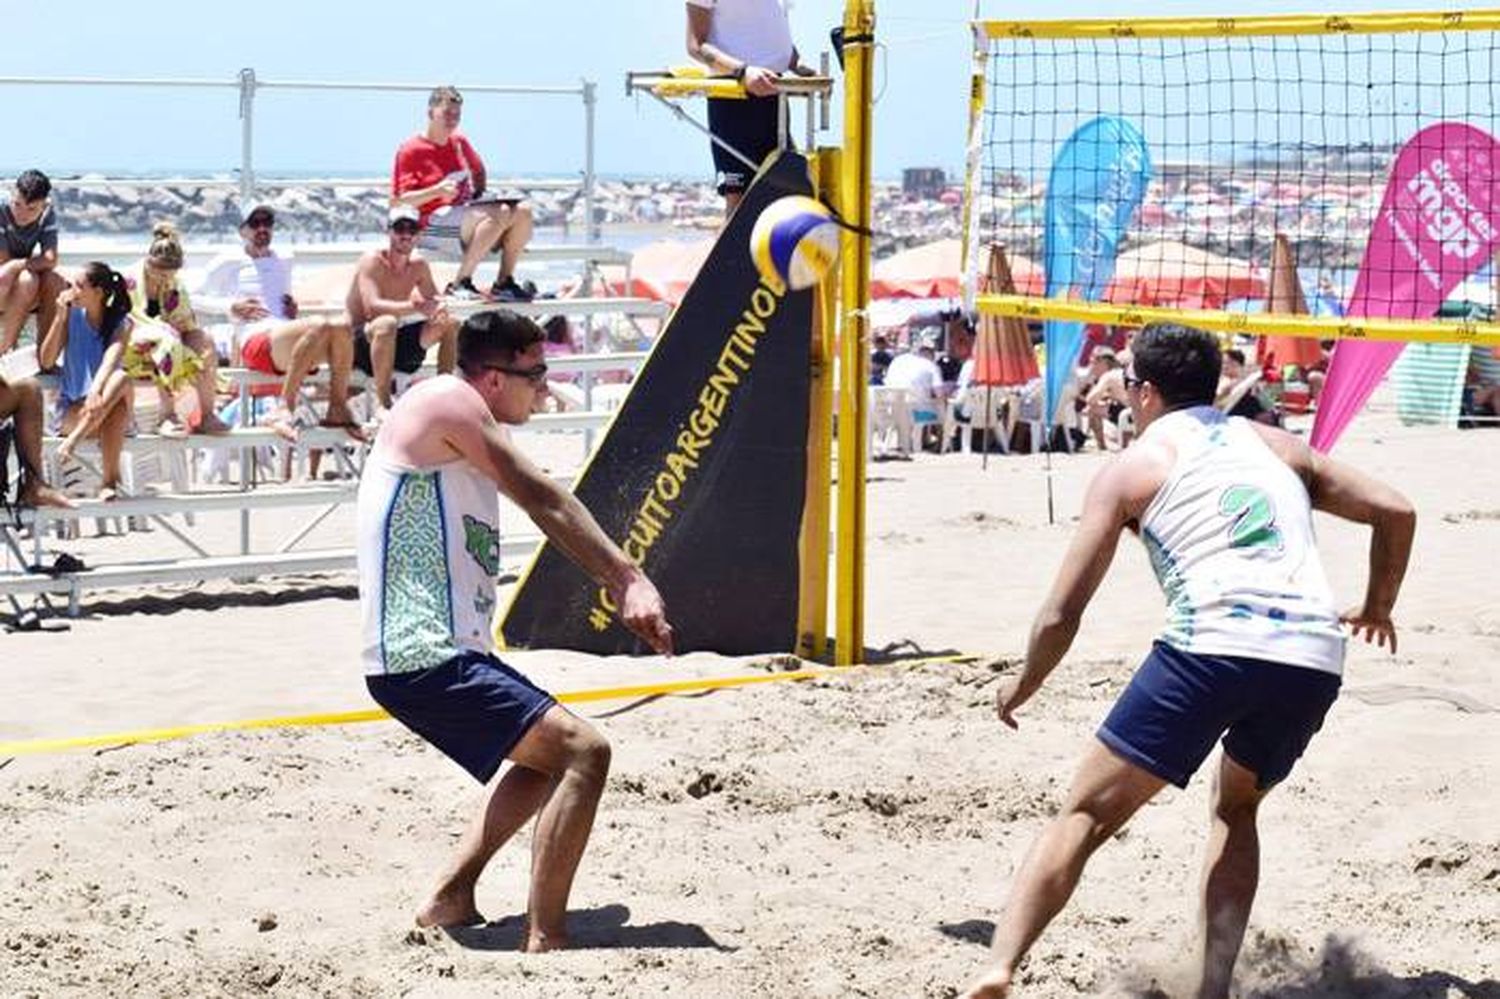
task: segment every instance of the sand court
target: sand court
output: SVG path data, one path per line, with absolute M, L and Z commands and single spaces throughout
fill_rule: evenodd
M 478 887 L 488 925 L 454 934 L 412 930 L 411 915 L 482 792 L 440 755 L 391 722 L 215 735 L 115 750 L 17 757 L 1 765 L 0 995 L 597 996 L 953 996 L 976 972 L 1020 852 L 1059 804 L 1084 739 L 1103 716 L 1163 620 L 1144 551 L 1128 542 L 1084 622 L 1076 647 L 1010 733 L 993 720 L 995 682 L 1021 656 L 1031 615 L 1057 564 L 1084 486 L 1102 458 L 1090 452 L 1053 461 L 1059 525 L 1047 525 L 1043 459 L 934 456 L 871 467 L 867 645 L 902 655 L 974 652 L 976 662 L 877 667 L 837 678 L 578 707 L 614 744 L 614 768 L 571 903 L 576 952 L 519 956 L 530 833 L 503 849 Z M 1240 965 L 1240 996 L 1490 997 L 1497 994 L 1500 872 L 1496 655 L 1500 650 L 1491 554 L 1500 535 L 1500 474 L 1491 433 L 1405 428 L 1377 413 L 1357 422 L 1338 455 L 1400 486 L 1420 511 L 1415 557 L 1397 612 L 1399 655 L 1351 646 L 1343 695 L 1297 771 L 1264 807 L 1262 884 Z M 179 608 L 139 593 L 106 600 L 69 632 L 0 638 L 0 737 L 31 739 L 371 706 L 360 678 L 352 578 L 213 588 Z M 1032 954 L 1018 996 L 1170 995 L 1190 947 L 1208 784 L 1202 771 L 1184 793 L 1170 788 L 1094 859 L 1074 900 Z M 552 690 L 784 669 L 786 663 L 695 654 L 667 662 L 530 651 L 514 663 Z M 1365 532 L 1319 516 L 1320 544 L 1339 600 L 1353 604 L 1363 581 Z

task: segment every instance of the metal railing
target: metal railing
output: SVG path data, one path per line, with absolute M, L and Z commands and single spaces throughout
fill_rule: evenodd
M 204 187 L 237 187 L 243 204 L 251 204 L 256 196 L 256 175 L 254 163 L 255 103 L 260 90 L 428 93 L 441 83 L 347 82 L 304 80 L 263 80 L 248 66 L 233 78 L 60 77 L 0 76 L 0 85 L 130 88 L 233 89 L 239 92 L 238 112 L 241 124 L 240 161 L 237 180 L 174 178 L 175 183 L 189 183 Z M 595 119 L 597 104 L 597 85 L 586 79 L 575 85 L 518 85 L 464 84 L 458 88 L 466 93 L 523 96 L 552 96 L 580 98 L 584 108 L 584 162 L 579 182 L 540 182 L 548 188 L 580 186 L 584 204 L 586 240 L 596 242 L 601 237 L 596 217 Z M 58 186 L 108 185 L 124 187 L 167 186 L 169 182 L 159 179 L 120 179 L 104 177 L 83 182 L 59 179 Z M 277 188 L 327 186 L 331 184 L 362 185 L 372 182 L 361 178 L 334 180 L 277 179 L 272 186 Z M 533 189 L 544 189 L 532 182 Z M 384 184 L 383 178 L 372 183 Z

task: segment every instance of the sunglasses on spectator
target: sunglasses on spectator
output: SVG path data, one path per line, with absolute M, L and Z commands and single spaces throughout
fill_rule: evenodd
M 538 387 L 545 383 L 548 369 L 548 364 L 542 363 L 529 368 L 516 368 L 498 365 L 485 365 L 488 369 L 528 380 L 534 387 Z
M 1135 377 L 1130 372 L 1126 371 L 1122 373 L 1123 383 L 1126 390 L 1139 387 L 1144 383 L 1143 380 Z
M 391 230 L 399 234 L 406 235 L 414 235 L 419 231 L 420 227 L 419 223 L 406 220 L 402 220 L 391 224 Z

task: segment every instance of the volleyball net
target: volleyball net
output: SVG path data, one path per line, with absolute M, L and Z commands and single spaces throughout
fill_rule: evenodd
M 1457 13 L 1003 22 L 976 21 L 964 232 L 967 287 L 982 312 L 1050 322 L 1128 326 L 1170 319 L 1218 330 L 1307 338 L 1500 344 L 1500 327 L 1491 322 L 1495 255 L 1500 246 L 1500 110 L 1496 97 L 1500 10 Z M 1003 245 L 1010 271 L 1004 288 L 984 280 L 992 245 Z

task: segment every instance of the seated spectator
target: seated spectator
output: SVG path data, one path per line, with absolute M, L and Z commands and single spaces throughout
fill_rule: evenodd
M 869 382 L 873 386 L 883 385 L 887 371 L 894 357 L 890 347 L 889 339 L 884 334 L 877 334 L 873 340 L 873 348 L 871 353 Z
M 296 415 L 304 380 L 324 362 L 330 365 L 328 408 L 319 425 L 342 428 L 358 441 L 364 438 L 348 407 L 348 383 L 354 356 L 353 340 L 344 317 L 298 318 L 299 306 L 291 291 L 291 259 L 278 254 L 271 245 L 276 216 L 271 208 L 260 204 L 245 214 L 240 230 L 243 243 L 239 251 L 219 255 L 210 265 L 200 288 L 199 302 L 225 312 L 243 325 L 240 340 L 240 359 L 246 367 L 264 374 L 283 376 L 279 407 L 270 415 L 269 424 L 278 435 L 295 444 L 301 428 Z
M 55 210 L 50 203 L 51 184 L 46 175 L 34 169 L 23 172 L 18 178 L 9 203 L 0 206 L 0 355 L 16 347 L 21 329 L 30 313 L 36 312 L 38 339 L 51 328 L 58 296 L 68 284 L 56 271 L 58 256 L 58 228 Z
M 419 209 L 424 248 L 461 255 L 456 279 L 445 288 L 444 295 L 461 300 L 528 301 L 535 297 L 535 286 L 517 284 L 514 269 L 533 232 L 532 211 L 520 198 L 488 192 L 486 166 L 465 136 L 458 132 L 464 98 L 454 87 L 436 87 L 429 96 L 426 130 L 407 139 L 397 150 L 392 181 L 392 203 Z M 497 276 L 486 297 L 475 286 L 472 279 L 480 262 L 497 250 L 501 255 Z
M 1106 420 L 1119 426 L 1122 449 L 1130 444 L 1131 434 L 1128 425 L 1120 424 L 1121 415 L 1128 410 L 1129 403 L 1124 380 L 1124 369 L 1121 361 L 1112 348 L 1098 345 L 1094 350 L 1088 368 L 1088 387 L 1083 396 L 1083 409 L 1097 447 L 1102 451 L 1108 450 L 1105 428 Z
M 292 293 L 293 257 L 277 250 L 272 244 L 276 220 L 274 209 L 266 205 L 254 205 L 244 212 L 239 229 L 241 246 L 221 253 L 210 261 L 194 294 L 195 303 L 207 312 L 228 317 L 232 322 L 214 330 L 223 356 L 236 357 L 236 345 L 247 335 L 280 322 L 298 318 L 298 304 Z
M 43 402 L 42 390 L 36 379 L 28 377 L 11 381 L 0 375 L 0 425 L 9 420 L 14 420 L 20 478 L 17 502 L 20 507 L 37 507 L 44 506 L 72 508 L 75 504 L 60 492 L 49 485 L 42 472 Z M 0 453 L 0 481 L 5 479 L 4 455 Z M 0 501 L 8 501 L 8 486 L 0 488 Z
M 940 435 L 943 416 L 942 409 L 946 403 L 947 393 L 935 360 L 937 335 L 931 331 L 923 335 L 917 349 L 894 357 L 886 373 L 884 385 L 888 387 L 906 389 L 910 398 L 913 419 L 923 427 L 923 447 L 936 435 Z
M 441 374 L 453 371 L 459 324 L 443 309 L 428 262 L 414 249 L 420 227 L 420 216 L 415 208 L 398 204 L 389 211 L 389 239 L 387 248 L 366 253 L 360 259 L 345 303 L 354 338 L 354 366 L 373 378 L 377 399 L 377 423 L 391 405 L 393 372 L 414 373 L 422 366 L 429 347 L 439 345 L 438 368 Z
M 119 487 L 120 459 L 130 415 L 129 379 L 121 367 L 132 334 L 131 301 L 126 278 L 101 261 L 88 264 L 83 273 L 58 298 L 58 312 L 39 349 L 39 363 L 44 370 L 53 370 L 61 359 L 61 380 L 57 403 L 62 433 L 67 436 L 57 450 L 59 460 L 67 460 L 85 437 L 99 437 L 102 462 L 101 500 L 114 500 Z
M 177 279 L 185 257 L 176 227 L 163 221 L 153 228 L 152 240 L 137 277 L 130 289 L 136 326 L 125 360 L 125 372 L 132 378 L 153 380 L 157 387 L 161 411 L 157 432 L 166 437 L 184 437 L 190 430 L 176 415 L 175 396 L 190 384 L 197 393 L 201 433 L 223 435 L 232 429 L 217 416 L 215 404 L 217 354 L 212 339 L 199 326 L 186 290 Z
M 1229 401 L 1231 395 L 1242 382 L 1254 373 L 1247 365 L 1244 352 L 1236 347 L 1223 352 L 1220 379 L 1215 404 L 1221 408 Z M 1229 416 L 1238 416 L 1271 425 L 1279 425 L 1273 408 L 1265 403 L 1259 392 L 1252 387 L 1241 395 L 1226 412 Z
M 571 356 L 579 353 L 572 326 L 565 315 L 554 315 L 546 319 L 541 325 L 544 335 L 543 346 L 544 356 L 548 358 Z M 555 372 L 548 375 L 548 381 L 574 382 L 578 379 L 575 372 Z

